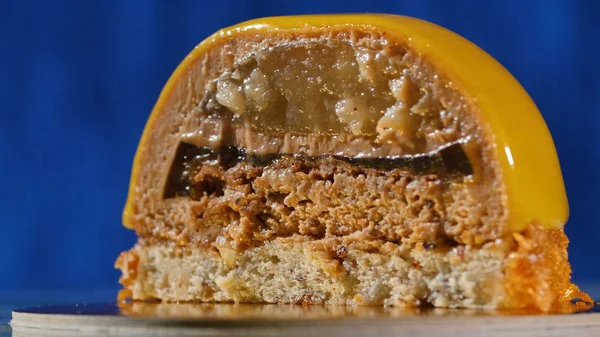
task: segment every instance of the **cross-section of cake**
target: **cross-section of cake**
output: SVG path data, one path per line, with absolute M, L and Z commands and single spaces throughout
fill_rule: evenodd
M 332 15 L 269 18 L 251 21 L 219 31 L 196 47 L 169 79 L 146 125 L 134 162 L 129 195 L 123 218 L 125 226 L 138 232 L 138 244 L 120 256 L 116 264 L 122 271 L 123 296 L 138 300 L 376 305 L 459 307 L 525 308 L 546 311 L 560 309 L 575 297 L 590 299 L 571 283 L 563 226 L 568 216 L 568 205 L 554 144 L 539 111 L 523 88 L 497 61 L 469 41 L 438 26 L 413 18 L 383 15 Z

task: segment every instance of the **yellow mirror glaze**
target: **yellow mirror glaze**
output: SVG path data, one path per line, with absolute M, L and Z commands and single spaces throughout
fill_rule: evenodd
M 547 228 L 560 228 L 568 219 L 568 205 L 561 172 L 553 141 L 545 123 L 535 104 L 515 78 L 491 56 L 469 41 L 450 31 L 431 23 L 410 17 L 373 14 L 350 14 L 346 15 L 319 15 L 264 18 L 245 22 L 219 31 L 200 43 L 184 60 L 175 71 L 165 86 L 146 125 L 134 162 L 128 200 L 123 215 L 123 223 L 130 228 L 129 217 L 133 210 L 132 198 L 137 192 L 136 179 L 139 171 L 140 155 L 143 151 L 149 132 L 155 122 L 157 112 L 162 110 L 179 77 L 220 39 L 250 32 L 308 30 L 312 27 L 338 26 L 373 27 L 384 31 L 396 41 L 404 41 L 414 50 L 421 54 L 439 70 L 451 82 L 451 86 L 459 91 L 478 108 L 479 117 L 496 148 L 506 192 L 510 231 L 520 231 L 534 220 Z

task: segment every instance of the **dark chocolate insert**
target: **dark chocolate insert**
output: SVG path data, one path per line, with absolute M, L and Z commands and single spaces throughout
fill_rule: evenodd
M 180 142 L 170 170 L 168 179 L 163 194 L 164 199 L 180 196 L 189 196 L 194 198 L 205 192 L 209 192 L 214 187 L 195 184 L 192 184 L 191 180 L 194 170 L 204 163 L 214 161 L 226 169 L 234 166 L 240 162 L 247 162 L 253 165 L 265 167 L 282 158 L 295 158 L 313 162 L 325 159 L 331 158 L 364 168 L 386 171 L 397 169 L 404 169 L 409 170 L 418 175 L 434 173 L 451 178 L 469 176 L 473 174 L 473 168 L 463 148 L 463 142 L 457 141 L 446 145 L 432 152 L 415 155 L 379 157 L 354 157 L 334 155 L 329 154 L 314 156 L 280 153 L 263 154 L 247 153 L 245 149 L 231 146 L 222 146 L 215 149 L 208 147 L 199 147 L 184 142 Z

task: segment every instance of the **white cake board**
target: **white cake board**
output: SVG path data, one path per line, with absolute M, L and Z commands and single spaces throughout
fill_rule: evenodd
M 84 304 L 68 306 L 52 306 L 29 308 L 13 311 L 11 324 L 14 337 L 51 336 L 324 336 L 328 337 L 377 336 L 458 336 L 462 337 L 497 336 L 527 337 L 540 336 L 564 336 L 579 337 L 600 336 L 600 312 L 557 315 L 543 315 L 475 310 L 411 309 L 368 307 L 337 307 L 285 305 L 184 304 L 164 304 L 132 303 L 120 305 L 113 304 Z

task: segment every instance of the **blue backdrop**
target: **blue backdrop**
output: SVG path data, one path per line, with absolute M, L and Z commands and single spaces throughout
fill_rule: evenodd
M 535 1 L 359 0 L 251 1 L 247 0 L 193 1 L 125 1 L 68 1 L 0 0 L 0 196 L 0 289 L 87 289 L 115 287 L 118 273 L 111 268 L 118 253 L 134 244 L 134 234 L 121 226 L 120 217 L 128 185 L 130 165 L 145 121 L 164 83 L 182 58 L 202 39 L 222 27 L 255 17 L 290 14 L 337 12 L 388 12 L 420 17 L 447 27 L 470 39 L 493 55 L 517 77 L 539 106 L 553 134 L 560 158 L 571 206 L 571 217 L 566 230 L 572 241 L 570 249 L 575 279 L 580 281 L 600 279 L 600 269 L 593 251 L 600 238 L 598 219 L 600 151 L 599 63 L 600 45 L 599 2 L 592 0 Z

